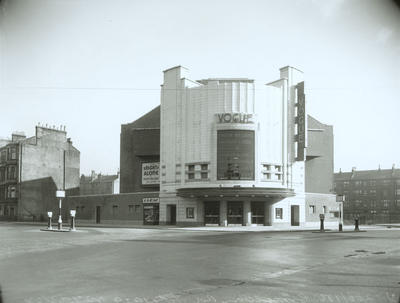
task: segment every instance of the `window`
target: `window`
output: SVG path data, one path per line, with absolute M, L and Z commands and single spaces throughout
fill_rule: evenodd
M 83 214 L 85 207 L 84 206 L 81 206 L 81 211 Z
M 0 158 L 0 162 L 5 162 L 7 157 L 7 152 L 8 151 L 5 150 L 1 151 Z
M 347 188 L 349 185 L 349 181 L 345 181 L 343 182 L 344 188 Z
M 375 195 L 376 194 L 376 190 L 375 189 L 371 189 L 370 192 L 370 194 Z
M 327 206 L 323 206 L 323 212 L 325 215 L 328 211 L 328 210 Z
M 17 171 L 16 166 L 11 166 L 7 167 L 7 179 L 10 180 L 15 180 L 17 177 Z
M 399 187 L 396 191 L 396 195 L 399 196 L 400 196 L 400 189 Z
M 11 147 L 10 150 L 10 157 L 13 161 L 14 160 L 17 158 L 16 153 L 16 147 Z
M 281 208 L 276 208 L 275 211 L 275 218 L 278 219 L 282 219 L 283 217 L 283 209 Z
M 6 181 L 5 180 L 6 173 L 5 167 L 1 167 L 3 168 L 0 168 L 0 182 Z
M 389 206 L 389 201 L 387 200 L 383 200 L 383 206 L 384 208 L 388 208 Z
M 114 216 L 118 214 L 118 205 L 113 205 L 112 208 L 112 215 Z
M 206 172 L 201 172 L 201 179 L 208 179 L 208 173 Z
M 128 211 L 129 213 L 133 213 L 134 211 L 134 205 L 128 205 Z
M 217 180 L 254 180 L 255 176 L 254 170 L 255 160 L 255 140 L 254 131 L 246 130 L 219 130 L 217 133 Z
M 194 217 L 194 207 L 189 207 L 187 208 L 186 209 L 186 218 L 191 219 L 195 218 Z
M 10 185 L 9 187 L 8 185 L 7 192 L 7 198 L 16 198 L 16 187 L 14 185 Z
M 192 173 L 188 173 L 188 179 L 192 180 L 195 179 L 195 173 L 194 172 Z
M 140 212 L 141 206 L 142 205 L 135 205 L 135 212 L 138 213 Z
M 208 164 L 201 164 L 201 170 L 204 171 L 206 170 L 207 172 L 208 168 Z
M 188 165 L 188 168 L 189 172 L 194 172 L 195 168 L 195 165 Z
M 309 214 L 315 214 L 315 209 L 316 211 L 315 205 L 309 205 Z
M 263 173 L 263 180 L 271 180 L 271 173 Z

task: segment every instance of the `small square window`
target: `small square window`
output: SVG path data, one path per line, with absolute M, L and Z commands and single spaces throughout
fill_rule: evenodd
M 195 175 L 194 173 L 188 173 L 188 179 L 192 179 L 190 180 L 194 179 Z
M 193 219 L 194 217 L 194 207 L 190 207 L 186 208 L 186 218 Z
M 206 172 L 202 172 L 201 175 L 201 179 L 208 179 L 208 173 Z
M 202 164 L 201 166 L 201 170 L 204 171 L 204 170 L 208 170 L 208 164 Z
M 192 172 L 193 171 L 195 170 L 195 165 L 188 165 L 188 171 Z
M 281 208 L 276 208 L 275 211 L 275 218 L 278 219 L 282 219 L 283 217 L 283 209 Z

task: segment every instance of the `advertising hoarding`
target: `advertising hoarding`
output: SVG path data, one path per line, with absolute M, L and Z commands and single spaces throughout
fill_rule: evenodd
M 146 163 L 142 163 L 142 185 L 157 185 L 160 183 L 159 174 L 159 162 L 148 162 Z

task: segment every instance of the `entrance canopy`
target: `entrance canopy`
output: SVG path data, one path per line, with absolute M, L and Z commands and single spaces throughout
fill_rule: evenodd
M 277 188 L 271 188 L 249 187 L 235 187 L 231 188 L 221 187 L 209 187 L 205 188 L 182 188 L 177 190 L 177 195 L 182 197 L 193 198 L 219 198 L 250 198 L 254 200 L 260 199 L 265 200 L 265 198 L 276 200 L 280 200 L 284 198 L 291 197 L 295 195 L 293 189 Z

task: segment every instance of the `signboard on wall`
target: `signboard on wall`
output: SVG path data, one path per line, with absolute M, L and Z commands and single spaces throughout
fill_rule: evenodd
M 253 116 L 252 114 L 240 113 L 218 113 L 217 115 L 216 113 L 218 123 L 237 123 L 248 124 L 252 124 L 254 123 Z
M 155 197 L 146 197 L 148 198 L 143 198 L 142 201 L 142 203 L 159 203 L 159 198 Z
M 297 93 L 297 104 L 296 102 L 297 110 L 297 115 L 296 119 L 297 129 L 297 134 L 296 138 L 297 146 L 297 154 L 296 161 L 305 161 L 306 136 L 306 122 L 305 105 L 304 82 L 302 82 L 296 85 Z
M 147 163 L 142 163 L 142 185 L 157 185 L 160 183 L 159 172 L 159 162 L 149 162 Z

